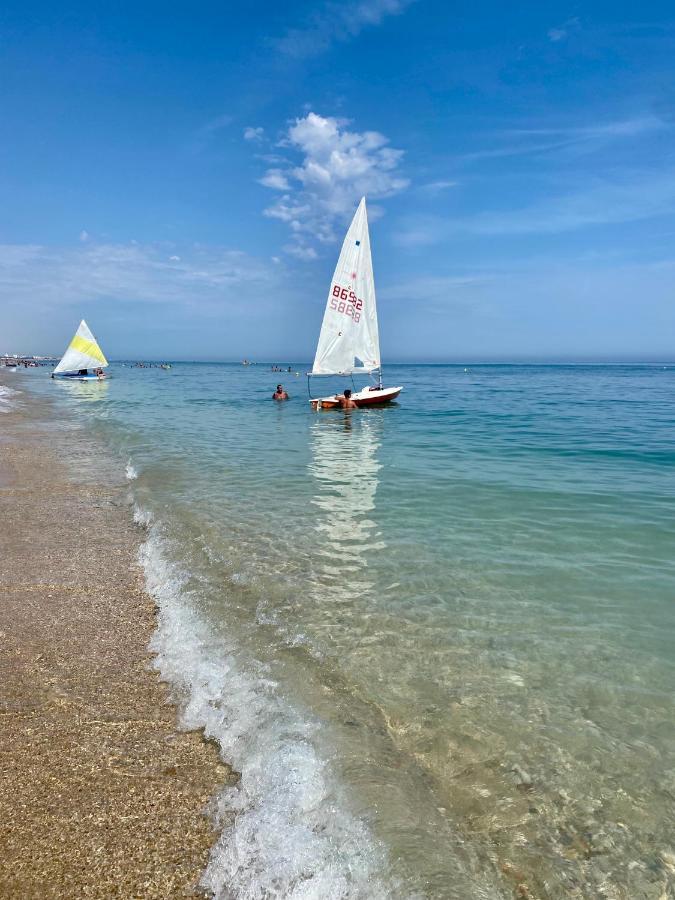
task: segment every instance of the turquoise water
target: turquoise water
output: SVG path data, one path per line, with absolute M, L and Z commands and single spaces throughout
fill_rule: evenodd
M 310 412 L 305 379 L 255 366 L 177 364 L 169 371 L 114 366 L 108 384 L 53 384 L 42 371 L 17 375 L 17 382 L 54 398 L 66 421 L 90 428 L 111 447 L 146 535 L 141 561 L 162 613 L 155 643 L 159 666 L 183 700 L 186 725 L 205 725 L 243 778 L 213 803 L 223 831 L 204 879 L 221 897 L 501 897 L 658 898 L 672 896 L 675 880 L 675 367 L 400 366 L 387 369 L 385 381 L 406 386 L 398 404 L 383 409 Z M 276 405 L 269 397 L 281 378 L 292 401 Z M 321 381 L 321 392 L 345 385 Z

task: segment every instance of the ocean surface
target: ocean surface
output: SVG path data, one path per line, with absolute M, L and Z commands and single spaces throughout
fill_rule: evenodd
M 675 894 L 675 366 L 401 366 L 385 369 L 385 383 L 405 385 L 398 404 L 374 410 L 310 412 L 304 363 L 281 375 L 258 365 L 175 364 L 170 371 L 111 365 L 112 380 L 101 384 L 53 382 L 45 369 L 15 373 L 13 384 L 24 401 L 32 391 L 51 398 L 62 430 L 72 433 L 73 467 L 90 440 L 107 445 L 145 537 L 141 555 L 149 589 L 160 607 L 156 663 L 182 701 L 185 726 L 205 726 L 242 778 L 213 802 L 222 833 L 203 879 L 222 898 L 615 898 L 661 900 Z M 271 393 L 281 379 L 292 398 L 275 404 Z M 315 381 L 322 394 L 345 386 L 343 382 Z

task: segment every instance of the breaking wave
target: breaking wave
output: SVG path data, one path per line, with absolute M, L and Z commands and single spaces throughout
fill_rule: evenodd
M 158 625 L 151 644 L 161 676 L 172 685 L 180 707 L 181 725 L 187 729 L 203 728 L 206 736 L 217 740 L 222 758 L 240 774 L 237 785 L 224 788 L 213 804 L 213 816 L 220 831 L 201 884 L 217 898 L 291 898 L 295 900 L 375 900 L 400 894 L 386 877 L 387 861 L 385 850 L 342 799 L 342 790 L 316 740 L 323 725 L 308 712 L 295 706 L 283 695 L 269 667 L 252 658 L 232 641 L 212 633 L 196 605 L 194 591 L 188 586 L 189 574 L 176 560 L 178 555 L 159 523 L 137 506 L 135 520 L 150 530 L 139 554 L 149 592 L 158 606 Z

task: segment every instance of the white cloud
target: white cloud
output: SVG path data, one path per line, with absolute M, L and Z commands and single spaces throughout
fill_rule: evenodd
M 427 275 L 398 282 L 394 285 L 381 287 L 379 293 L 388 301 L 402 301 L 406 303 L 422 301 L 446 306 L 453 301 L 453 295 L 460 290 L 481 289 L 487 285 L 497 283 L 497 275 L 489 273 L 479 272 L 460 275 Z
M 486 236 L 494 235 L 558 234 L 592 227 L 634 222 L 675 213 L 675 169 L 656 173 L 632 170 L 614 170 L 602 178 L 579 180 L 566 186 L 558 184 L 559 195 L 539 199 L 527 205 L 510 209 L 489 210 L 455 218 L 444 218 L 440 216 L 411 217 L 404 221 L 396 237 L 398 245 L 412 247 L 442 243 L 455 233 Z
M 291 29 L 281 38 L 274 42 L 279 50 L 285 55 L 296 58 L 304 58 L 317 55 L 329 49 L 333 43 L 348 41 L 358 36 L 365 28 L 379 25 L 387 17 L 400 15 L 416 0 L 357 0 L 340 4 L 330 0 L 311 16 L 310 20 L 305 26 Z
M 250 141 L 261 141 L 264 136 L 264 128 L 260 127 L 253 127 L 249 126 L 244 129 L 243 135 L 245 140 Z
M 487 359 L 544 358 L 640 358 L 669 357 L 668 338 L 675 326 L 675 305 L 672 301 L 675 260 L 668 256 L 650 261 L 628 261 L 622 251 L 612 258 L 592 260 L 585 253 L 567 258 L 528 255 L 464 272 L 410 276 L 390 284 L 379 282 L 378 301 L 386 307 L 391 334 L 406 334 L 403 353 L 419 358 Z M 417 310 L 419 327 L 413 334 L 409 327 L 410 307 Z
M 588 181 L 582 188 L 508 212 L 487 212 L 464 221 L 460 227 L 467 227 L 476 234 L 505 234 L 560 233 L 592 226 L 638 221 L 675 212 L 675 170 L 655 174 L 630 171 Z
M 439 193 L 443 191 L 457 186 L 458 182 L 453 180 L 439 180 L 423 185 L 420 189 L 425 192 L 433 194 Z
M 549 136 L 583 140 L 611 137 L 633 137 L 660 130 L 669 126 L 659 117 L 652 114 L 647 114 L 627 118 L 581 125 L 564 125 L 541 127 L 526 127 L 511 129 L 503 133 L 508 135 L 522 137 L 539 136 Z
M 278 269 L 270 263 L 250 256 L 238 250 L 206 247 L 191 247 L 181 254 L 173 254 L 167 259 L 165 245 L 113 244 L 96 244 L 89 242 L 73 248 L 58 248 L 33 245 L 0 245 L 0 305 L 30 306 L 32 310 L 64 304 L 75 304 L 96 300 L 131 301 L 138 303 L 172 303 L 187 306 L 197 303 L 201 312 L 228 304 L 228 314 L 239 315 L 243 310 L 242 297 L 250 297 L 251 302 L 266 294 L 265 287 L 276 282 Z
M 579 20 L 577 16 L 568 20 L 560 26 L 554 27 L 548 30 L 547 35 L 551 42 L 559 42 L 567 38 L 570 30 L 579 27 Z
M 89 233 L 85 230 L 84 229 L 80 232 L 79 236 L 79 240 L 82 242 L 87 242 L 89 239 Z
M 284 251 L 302 261 L 309 261 L 317 259 L 318 255 L 315 249 L 303 241 L 298 241 L 284 246 Z
M 530 126 L 499 131 L 490 135 L 492 145 L 486 149 L 468 152 L 458 157 L 461 162 L 473 163 L 489 159 L 558 153 L 579 155 L 590 154 L 603 150 L 614 141 L 637 139 L 671 128 L 671 124 L 655 115 L 647 114 L 624 119 L 578 125 Z M 506 138 L 507 143 L 501 143 Z
M 212 119 L 203 125 L 199 130 L 199 134 L 209 134 L 220 130 L 229 126 L 233 121 L 233 117 L 227 114 L 223 114 Z
M 277 190 L 286 191 L 290 189 L 290 185 L 286 177 L 281 170 L 277 168 L 273 168 L 268 170 L 264 176 L 259 181 L 261 185 Z
M 310 249 L 313 242 L 329 242 L 335 239 L 334 226 L 347 220 L 361 197 L 378 198 L 390 196 L 406 188 L 409 182 L 397 172 L 404 152 L 390 147 L 387 138 L 376 131 L 356 132 L 347 130 L 348 122 L 310 112 L 306 117 L 297 119 L 288 129 L 281 143 L 296 160 L 289 160 L 285 169 L 269 169 L 260 183 L 285 192 L 274 204 L 265 210 L 265 215 L 285 222 L 295 237 L 290 246 L 295 247 L 294 255 L 313 259 Z

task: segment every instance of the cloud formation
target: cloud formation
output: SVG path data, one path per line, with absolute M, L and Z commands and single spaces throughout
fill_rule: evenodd
M 566 29 L 562 28 L 552 28 L 547 32 L 550 42 L 557 42 L 562 40 L 566 37 L 567 33 Z
M 244 129 L 243 135 L 245 140 L 250 141 L 259 141 L 263 139 L 264 135 L 264 128 L 260 127 L 255 127 L 249 126 Z
M 671 128 L 671 124 L 658 116 L 648 113 L 628 118 L 580 125 L 527 126 L 498 131 L 490 135 L 491 143 L 489 148 L 464 153 L 457 159 L 462 163 L 472 163 L 507 157 L 546 155 L 574 152 L 575 156 L 588 155 L 604 150 L 615 141 L 646 138 Z
M 336 42 L 344 42 L 355 38 L 366 28 L 379 25 L 385 18 L 402 14 L 416 0 L 356 0 L 356 2 L 346 3 L 327 2 L 314 12 L 305 26 L 288 30 L 284 36 L 274 42 L 278 50 L 286 56 L 300 59 L 318 55 L 327 50 Z
M 228 306 L 236 316 L 243 311 L 241 300 L 265 295 L 263 288 L 277 278 L 277 267 L 237 250 L 217 248 L 195 247 L 179 254 L 170 253 L 165 245 L 107 244 L 87 242 L 74 247 L 59 248 L 34 245 L 0 245 L 0 306 L 21 306 L 28 302 L 33 310 L 55 304 L 75 304 L 98 300 L 113 300 L 151 303 L 191 305 L 198 296 L 201 312 Z M 234 291 L 237 297 L 237 303 L 230 303 Z
M 487 210 L 459 217 L 413 216 L 403 221 L 396 237 L 397 243 L 410 248 L 435 245 L 446 241 L 455 234 L 484 236 L 503 235 L 507 236 L 528 235 L 561 234 L 599 226 L 620 225 L 675 214 L 675 169 L 656 172 L 629 169 L 612 171 L 603 177 L 586 178 L 567 185 L 567 191 L 561 182 L 557 194 L 509 209 Z
M 437 194 L 450 188 L 456 187 L 459 183 L 455 180 L 438 180 L 422 185 L 420 188 L 421 191 L 431 194 Z
M 390 284 L 379 282 L 378 300 L 386 307 L 390 332 L 407 335 L 403 352 L 414 357 L 462 360 L 514 359 L 597 359 L 600 352 L 607 359 L 671 358 L 668 338 L 673 326 L 672 284 L 675 273 L 675 261 L 668 256 L 650 261 L 628 261 L 622 252 L 615 257 L 595 259 L 589 255 L 516 257 L 493 265 L 488 264 L 463 272 L 414 276 Z M 420 326 L 414 333 L 410 331 L 409 311 L 411 307 L 426 314 L 419 317 Z M 439 329 L 443 329 L 444 339 L 442 349 L 437 340 Z M 523 298 L 538 297 L 535 307 Z M 599 328 L 604 338 L 598 343 Z
M 672 214 L 675 210 L 675 171 L 656 172 L 616 172 L 605 178 L 588 179 L 583 188 L 533 203 L 527 207 L 506 212 L 488 212 L 469 217 L 459 225 L 477 234 L 522 234 L 561 233 L 593 226 L 626 223 Z
M 271 167 L 259 181 L 261 185 L 277 190 L 286 191 L 290 189 L 290 185 L 286 176 L 281 169 Z
M 306 117 L 297 119 L 288 129 L 280 144 L 295 160 L 288 159 L 284 168 L 276 167 L 268 170 L 260 181 L 263 185 L 283 193 L 274 203 L 265 209 L 265 215 L 287 223 L 292 235 L 287 251 L 300 258 L 315 258 L 315 242 L 332 242 L 335 238 L 335 225 L 346 221 L 363 194 L 372 199 L 390 196 L 406 188 L 409 182 L 398 171 L 404 151 L 388 147 L 388 138 L 376 131 L 355 132 L 347 129 L 348 122 L 310 112 Z
M 569 31 L 579 26 L 579 17 L 575 17 L 568 20 L 560 26 L 550 28 L 547 33 L 547 35 L 550 41 L 556 43 L 566 39 L 569 35 Z

